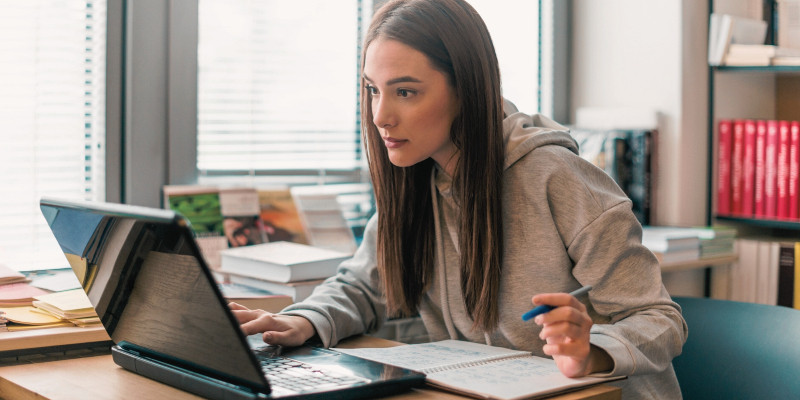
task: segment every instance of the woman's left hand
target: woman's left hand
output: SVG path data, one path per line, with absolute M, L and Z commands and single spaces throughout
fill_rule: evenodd
M 545 304 L 556 307 L 547 313 L 538 315 L 534 320 L 536 324 L 541 326 L 540 338 L 547 343 L 542 347 L 544 353 L 553 357 L 559 370 L 567 377 L 581 377 L 593 372 L 603 371 L 610 368 L 611 359 L 606 352 L 590 344 L 590 329 L 593 324 L 584 304 L 578 301 L 575 297 L 565 293 L 548 293 L 534 296 L 531 301 L 535 306 Z

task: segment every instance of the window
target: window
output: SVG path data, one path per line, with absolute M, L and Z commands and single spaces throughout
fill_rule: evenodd
M 504 97 L 513 102 L 520 111 L 527 113 L 537 113 L 540 109 L 539 98 L 539 5 L 537 1 L 507 0 L 503 1 L 493 0 L 467 0 L 480 15 L 486 24 L 492 38 L 501 71 L 501 77 Z
M 46 268 L 64 264 L 64 260 L 38 208 L 38 201 L 42 195 L 103 201 L 105 190 L 104 122 L 105 102 L 105 2 L 101 0 L 42 0 L 4 1 L 0 3 L 0 37 L 8 38 L 0 41 L 0 164 L 0 185 L 3 194 L 0 198 L 0 262 L 19 269 Z
M 306 0 L 302 1 L 265 0 L 259 1 L 201 0 L 199 4 L 198 49 L 198 168 L 201 183 L 213 182 L 216 176 L 261 176 L 260 183 L 286 184 L 359 181 L 358 171 L 362 165 L 357 114 L 358 66 L 358 16 L 361 1 Z
M 349 195 L 340 196 L 344 211 L 356 229 L 372 211 L 368 174 L 360 141 L 359 86 L 360 44 L 372 14 L 373 0 L 308 0 L 287 2 L 282 0 L 200 0 L 198 12 L 198 42 L 197 183 L 214 185 L 284 186 L 339 183 L 357 183 L 353 185 L 341 185 Z M 505 95 L 523 111 L 533 113 L 539 111 L 539 2 L 518 0 L 467 0 L 481 13 L 492 35 L 500 63 Z

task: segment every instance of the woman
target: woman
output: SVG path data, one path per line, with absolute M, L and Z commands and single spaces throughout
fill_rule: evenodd
M 312 296 L 276 315 L 231 304 L 245 334 L 261 333 L 268 344 L 298 345 L 316 335 L 328 347 L 343 338 L 377 329 L 387 316 L 420 315 L 432 340 L 451 338 L 531 351 L 553 357 L 563 374 L 573 377 L 599 372 L 630 376 L 621 383 L 625 397 L 681 397 L 671 362 L 684 343 L 687 329 L 678 309 L 662 285 L 657 260 L 641 243 L 641 228 L 631 211 L 631 203 L 609 176 L 577 156 L 577 145 L 564 128 L 544 117 L 520 114 L 501 98 L 499 70 L 491 39 L 479 15 L 464 0 L 402 0 L 389 2 L 376 13 L 366 36 L 362 61 L 364 134 L 378 211 L 368 224 L 363 242 L 352 259 L 341 264 L 338 274 L 316 290 Z M 539 303 L 557 307 L 531 322 L 522 321 L 521 314 Z M 595 287 L 582 302 L 566 293 L 585 285 Z

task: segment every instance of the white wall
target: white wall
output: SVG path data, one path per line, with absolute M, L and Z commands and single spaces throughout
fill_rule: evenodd
M 654 180 L 655 189 L 653 225 L 700 225 L 706 223 L 708 79 L 706 51 L 707 35 L 707 2 L 694 0 L 603 0 L 573 0 L 570 112 L 573 120 L 578 107 L 640 107 L 653 108 L 660 112 L 658 146 Z M 700 270 L 665 274 L 665 283 L 673 294 L 698 295 L 703 293 L 704 272 Z

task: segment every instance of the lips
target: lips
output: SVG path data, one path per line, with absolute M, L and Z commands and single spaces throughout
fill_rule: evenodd
M 395 149 L 400 147 L 407 143 L 407 140 L 396 139 L 389 137 L 382 137 L 383 140 L 386 147 L 390 149 Z

